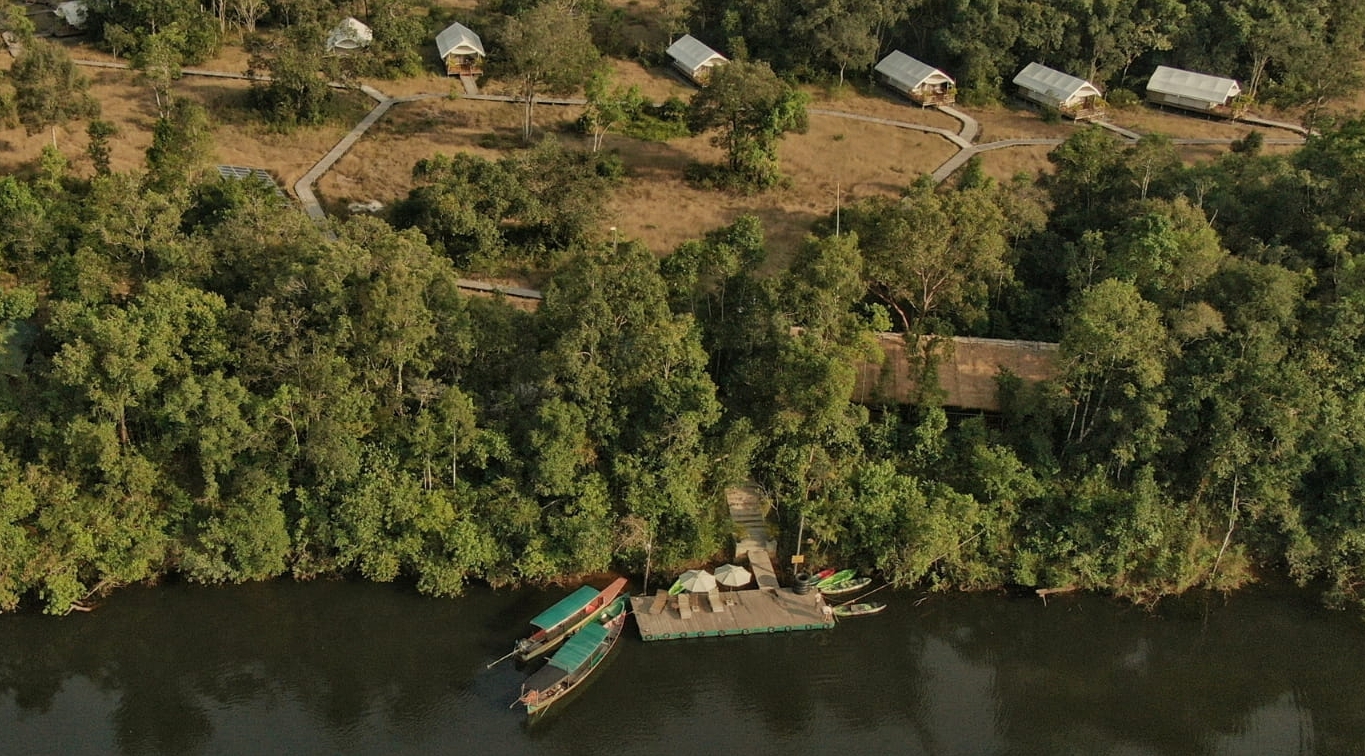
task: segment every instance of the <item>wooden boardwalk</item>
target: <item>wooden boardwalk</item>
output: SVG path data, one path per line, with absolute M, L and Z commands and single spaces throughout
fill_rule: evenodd
M 754 549 L 748 551 L 747 555 L 750 563 L 750 568 L 761 590 L 774 591 L 780 587 L 771 559 L 767 551 Z
M 816 590 L 800 596 L 787 589 L 768 590 L 751 589 L 719 593 L 720 607 L 712 607 L 705 594 L 690 595 L 690 616 L 684 620 L 676 598 L 669 598 L 659 612 L 650 612 L 656 601 L 656 596 L 636 596 L 631 598 L 632 609 L 643 639 L 647 641 L 773 633 L 806 630 L 830 629 L 834 626 L 833 616 L 825 616 L 823 599 Z

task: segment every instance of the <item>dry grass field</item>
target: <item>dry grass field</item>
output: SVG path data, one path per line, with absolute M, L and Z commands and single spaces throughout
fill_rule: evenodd
M 813 113 L 808 132 L 783 139 L 779 157 L 790 182 L 783 188 L 752 196 L 690 187 L 682 178 L 689 163 L 721 161 L 723 155 L 703 136 L 653 144 L 609 134 L 604 147 L 619 153 L 627 169 L 627 181 L 609 200 L 602 235 L 614 224 L 623 238 L 638 239 L 660 255 L 747 212 L 761 217 L 768 232 L 774 267 L 782 266 L 816 221 L 832 213 L 839 193 L 846 202 L 874 194 L 894 194 L 949 158 L 955 149 L 945 140 L 925 133 Z M 345 214 L 348 203 L 373 199 L 387 204 L 406 195 L 412 185 L 411 170 L 416 161 L 435 154 L 467 151 L 493 160 L 518 143 L 520 105 L 446 97 L 396 105 L 321 180 L 316 189 L 330 213 Z M 175 85 L 176 94 L 205 104 L 216 124 L 214 162 L 267 168 L 288 190 L 374 103 L 357 92 L 344 93 L 335 118 L 327 125 L 280 134 L 259 123 L 246 108 L 247 82 L 187 76 Z M 115 170 L 140 169 L 156 114 L 150 89 L 137 83 L 133 72 L 86 68 L 105 117 L 121 130 L 112 147 Z M 843 88 L 809 87 L 811 107 L 879 117 L 956 130 L 958 121 L 934 110 L 923 109 L 885 90 L 851 82 Z M 1190 138 L 1241 138 L 1253 127 L 1139 106 L 1113 111 L 1113 122 L 1134 130 Z M 1025 137 L 1065 138 L 1076 131 L 1072 122 L 1046 123 L 1031 109 L 1015 105 L 968 109 L 981 125 L 978 143 Z M 612 60 L 616 82 L 637 85 L 648 98 L 688 97 L 696 90 L 666 68 L 649 68 L 635 61 Z M 995 150 L 980 155 L 985 172 L 1000 179 L 1049 171 L 1046 145 Z M 0 171 L 12 172 L 31 162 L 52 135 L 0 129 Z M 536 128 L 582 146 L 587 142 L 571 130 L 579 108 L 543 105 L 536 110 Z M 368 82 L 390 96 L 452 92 L 454 81 L 434 73 L 413 79 Z M 627 12 L 628 43 L 640 44 L 658 34 L 636 0 L 612 0 Z M 81 174 L 90 172 L 83 123 L 59 132 L 59 144 Z M 231 45 L 201 68 L 237 72 L 246 70 L 246 55 Z M 1187 162 L 1211 160 L 1227 149 L 1222 146 L 1180 148 Z M 68 40 L 73 56 L 83 59 L 112 60 L 89 46 Z M 485 93 L 509 93 L 511 86 L 487 77 L 479 83 Z M 445 0 L 452 7 L 467 9 L 472 0 Z M 0 70 L 11 65 L 8 56 L 0 53 Z M 1269 136 L 1287 136 L 1285 132 L 1261 128 Z
M 174 96 L 192 99 L 205 107 L 215 125 L 213 163 L 266 168 L 288 189 L 336 143 L 374 102 L 358 92 L 345 92 L 339 100 L 335 117 L 328 125 L 280 133 L 260 123 L 247 108 L 247 81 L 187 76 L 174 85 Z M 145 164 L 144 152 L 151 143 L 151 132 L 158 114 L 151 88 L 137 83 L 137 74 L 126 70 L 83 68 L 91 83 L 90 93 L 100 101 L 102 118 L 115 124 L 120 132 L 111 142 L 111 167 L 117 171 L 140 170 Z M 33 161 L 43 146 L 53 139 L 50 131 L 28 136 L 22 128 L 0 129 L 0 172 L 15 172 Z M 94 171 L 84 151 L 88 142 L 83 121 L 58 130 L 58 146 L 81 176 Z M 231 71 L 246 70 L 244 57 L 235 66 L 231 49 L 223 59 L 209 63 L 206 68 Z M 112 61 L 112 57 L 84 46 L 72 45 L 72 56 L 83 59 Z M 0 53 L 0 68 L 7 69 L 11 64 L 10 56 Z

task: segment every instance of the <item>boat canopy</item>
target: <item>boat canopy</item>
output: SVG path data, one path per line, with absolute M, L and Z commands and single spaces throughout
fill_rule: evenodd
M 571 673 L 584 665 L 597 647 L 607 636 L 609 631 L 605 625 L 594 622 L 573 635 L 558 652 L 549 660 L 548 664 L 561 670 Z
M 587 606 L 589 602 L 599 595 L 600 591 L 590 586 L 583 586 L 531 620 L 531 625 L 547 630 L 560 624 L 572 617 Z

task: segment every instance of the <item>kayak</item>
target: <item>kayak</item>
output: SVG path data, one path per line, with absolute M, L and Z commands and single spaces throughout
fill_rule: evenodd
M 879 602 L 868 602 L 834 607 L 833 612 L 836 617 L 844 618 L 868 615 L 879 613 L 885 609 L 887 604 Z
M 856 570 L 852 569 L 847 569 L 835 573 L 815 583 L 816 587 L 821 589 L 853 578 L 856 574 Z
M 813 575 L 812 575 L 809 582 L 812 584 L 816 584 L 823 580 L 832 576 L 836 573 L 836 570 L 832 568 L 827 568 Z
M 845 595 L 856 592 L 863 589 L 872 582 L 871 578 L 852 578 L 825 586 L 819 589 L 824 596 L 836 596 Z

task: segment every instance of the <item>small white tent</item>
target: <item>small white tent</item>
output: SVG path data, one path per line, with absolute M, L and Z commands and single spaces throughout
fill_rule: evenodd
M 1233 98 L 1242 93 L 1239 84 L 1233 79 L 1192 72 L 1158 65 L 1147 86 L 1147 98 L 1150 102 L 1202 112 L 1211 112 L 1229 107 Z
M 955 81 L 945 73 L 898 50 L 894 50 L 884 58 L 875 66 L 874 71 L 881 76 L 885 83 L 921 105 L 953 103 L 955 96 Z
M 370 28 L 358 20 L 352 17 L 348 17 L 339 23 L 330 33 L 325 47 L 329 52 L 335 50 L 354 50 L 364 48 L 370 45 L 373 40 L 373 34 Z
M 1102 102 L 1102 92 L 1096 87 L 1087 81 L 1036 63 L 1030 63 L 1014 78 L 1013 83 L 1019 87 L 1020 94 L 1028 100 L 1056 109 L 1073 118 L 1083 118 L 1098 115 Z
M 439 55 L 445 63 L 448 75 L 471 74 L 481 73 L 481 62 L 486 56 L 486 52 L 479 36 L 468 28 L 458 23 L 454 23 L 437 35 L 436 40 Z
M 671 45 L 666 52 L 673 61 L 673 65 L 694 82 L 700 85 L 704 84 L 709 77 L 711 69 L 715 66 L 728 62 L 726 58 L 690 35 L 684 35 Z
M 84 0 L 67 0 L 56 7 L 53 12 L 69 26 L 78 29 L 84 29 L 88 16 L 88 9 Z

